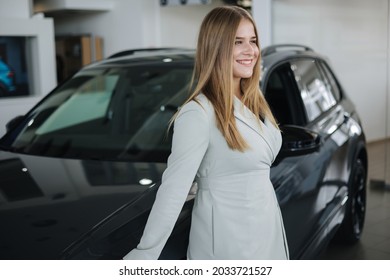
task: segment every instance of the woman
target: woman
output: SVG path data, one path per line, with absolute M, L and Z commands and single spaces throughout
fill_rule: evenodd
M 126 255 L 123 259 L 157 259 L 161 252 L 174 226 L 195 177 L 199 188 L 194 203 L 187 259 L 288 259 L 288 249 L 284 232 L 283 223 L 275 193 L 269 178 L 270 167 L 281 147 L 281 136 L 276 122 L 259 88 L 260 66 L 260 55 L 257 32 L 251 15 L 243 9 L 231 6 L 214 8 L 204 19 L 201 26 L 198 41 L 193 80 L 196 84 L 191 95 L 174 118 L 174 131 L 171 154 L 168 159 L 168 166 L 163 175 L 161 185 L 140 242 L 137 247 Z

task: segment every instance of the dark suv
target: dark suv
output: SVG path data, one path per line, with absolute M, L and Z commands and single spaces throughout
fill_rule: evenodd
M 128 50 L 84 68 L 49 94 L 24 116 L 17 117 L 7 124 L 8 131 L 0 140 L 0 225 L 0 259 L 119 259 L 137 245 L 154 199 L 171 146 L 171 132 L 167 133 L 167 123 L 186 98 L 193 67 L 194 51 L 177 49 Z M 366 194 L 367 156 L 364 134 L 356 111 L 325 59 L 307 47 L 295 45 L 276 45 L 262 50 L 263 72 L 261 87 L 281 127 L 283 138 L 282 148 L 271 170 L 271 177 L 282 211 L 292 260 L 317 258 L 330 240 L 335 238 L 342 242 L 353 243 L 359 240 L 364 225 Z M 194 183 L 171 236 L 161 255 L 162 259 L 185 259 L 193 200 L 198 186 Z

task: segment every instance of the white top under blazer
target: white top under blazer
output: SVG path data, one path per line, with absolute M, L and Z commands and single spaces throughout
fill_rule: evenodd
M 157 259 L 170 235 L 195 177 L 198 187 L 194 203 L 187 256 L 188 259 L 198 259 L 202 260 L 213 259 L 221 260 L 226 259 L 288 259 L 289 255 L 280 208 L 270 178 L 270 167 L 281 147 L 281 133 L 267 118 L 262 123 L 238 98 L 234 97 L 234 112 L 237 128 L 251 148 L 242 153 L 229 148 L 225 139 L 217 127 L 213 106 L 204 95 L 200 94 L 196 99 L 200 102 L 191 101 L 182 107 L 175 121 L 171 153 L 168 159 L 167 168 L 162 175 L 162 183 L 159 189 L 142 237 L 137 247 L 126 255 L 123 259 Z

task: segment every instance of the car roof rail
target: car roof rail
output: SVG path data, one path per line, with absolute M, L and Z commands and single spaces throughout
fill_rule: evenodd
M 184 50 L 187 51 L 191 49 L 187 48 L 177 48 L 167 47 L 165 48 L 147 48 L 131 49 L 118 52 L 111 55 L 107 58 L 115 58 L 123 56 L 132 55 L 138 52 L 145 52 L 164 51 L 171 50 L 182 51 Z
M 263 49 L 261 53 L 262 56 L 265 56 L 274 53 L 278 52 L 278 50 L 283 49 L 303 50 L 306 51 L 313 51 L 313 49 L 307 46 L 298 44 L 275 44 L 277 45 L 272 45 Z

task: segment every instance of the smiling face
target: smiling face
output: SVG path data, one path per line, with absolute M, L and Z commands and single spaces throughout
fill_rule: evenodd
M 256 63 L 259 56 L 259 49 L 256 42 L 257 42 L 256 34 L 252 22 L 246 19 L 242 19 L 240 23 L 237 30 L 235 38 L 233 53 L 233 77 L 235 82 L 239 82 L 241 78 L 248 78 L 252 76 L 254 67 Z

